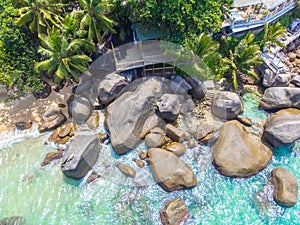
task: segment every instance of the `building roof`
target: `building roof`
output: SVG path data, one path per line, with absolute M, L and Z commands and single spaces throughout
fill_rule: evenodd
M 281 4 L 284 2 L 286 2 L 286 0 L 262 0 L 263 4 L 269 9 L 272 9 Z
M 254 5 L 261 3 L 261 0 L 234 0 L 234 7 L 241 7 L 245 6 Z
M 286 1 L 287 0 L 234 0 L 234 7 L 240 7 L 254 5 L 261 3 L 263 3 L 268 9 L 272 9 Z

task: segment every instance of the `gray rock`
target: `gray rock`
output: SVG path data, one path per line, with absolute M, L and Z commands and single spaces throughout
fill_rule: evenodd
M 16 122 L 15 125 L 18 130 L 23 130 L 30 129 L 32 126 L 32 122 L 30 121 L 19 121 L 21 122 Z
M 265 74 L 263 81 L 263 85 L 266 87 L 287 87 L 289 84 L 291 80 L 291 74 L 283 73 L 285 74 L 272 74 L 272 76 Z
M 168 121 L 175 121 L 180 113 L 181 109 L 180 101 L 178 95 L 170 94 L 164 94 L 161 98 L 159 102 L 157 102 L 158 110 L 158 115 L 162 118 Z
M 113 73 L 105 76 L 103 80 L 99 83 L 98 92 L 98 98 L 100 103 L 104 105 L 106 105 L 112 102 L 120 91 L 125 87 L 128 83 L 125 77 L 119 75 L 115 73 Z
M 166 132 L 167 136 L 173 140 L 174 141 L 178 142 L 182 142 L 185 138 L 185 133 L 181 130 L 177 128 L 170 124 L 167 124 L 166 127 Z
M 166 143 L 165 136 L 165 132 L 159 128 L 158 127 L 151 130 L 150 133 L 145 136 L 145 142 L 149 149 L 150 148 L 154 148 L 161 147 Z
M 99 126 L 99 113 L 97 111 L 93 111 L 89 117 L 87 121 L 87 124 L 90 129 L 97 129 Z
M 81 78 L 80 84 L 77 86 L 76 91 L 76 95 L 81 95 L 86 92 L 90 93 L 93 84 L 93 80 L 92 77 L 86 77 L 82 79 Z
M 148 118 L 154 115 L 156 108 L 156 104 L 163 95 L 167 93 L 170 94 L 175 94 L 172 90 L 170 80 L 160 77 L 148 77 L 135 80 L 129 84 L 119 93 L 118 98 L 107 107 L 105 125 L 110 133 L 111 141 L 113 148 L 117 154 L 123 154 L 136 147 L 141 140 L 141 136 L 145 135 L 144 125 Z M 180 103 L 187 102 L 191 98 L 183 92 L 180 97 Z
M 204 124 L 200 124 L 198 127 L 198 140 L 200 140 L 204 138 L 209 134 L 213 132 L 213 126 L 207 123 L 202 123 Z
M 256 174 L 267 166 L 269 161 L 271 160 L 272 154 L 271 150 L 262 143 L 260 137 L 246 131 L 244 127 L 237 121 L 233 120 L 225 123 L 219 130 L 219 136 L 212 149 L 213 155 L 213 163 L 216 169 L 222 174 L 226 176 L 233 177 L 248 177 L 252 176 Z
M 204 98 L 204 97 L 206 93 L 206 88 L 204 84 L 199 80 L 195 78 L 191 77 L 187 77 L 185 78 L 188 83 L 189 83 L 192 88 L 189 92 L 190 93 L 192 97 L 200 99 Z
M 87 98 L 80 96 L 75 96 L 73 100 L 70 102 L 68 102 L 68 109 L 69 113 L 73 120 L 75 122 L 79 124 L 85 123 L 89 117 L 92 111 L 92 106 L 90 102 Z
M 94 165 L 97 161 L 100 149 L 101 148 L 99 138 L 95 135 L 81 135 L 83 136 L 78 136 L 73 139 L 70 144 L 67 148 L 61 164 L 61 169 L 65 176 L 76 179 L 80 179 L 85 176 L 88 172 Z
M 183 78 L 180 76 L 172 76 L 171 75 L 170 80 L 174 82 L 173 84 L 172 82 L 172 87 L 175 92 L 179 91 L 178 92 L 178 93 L 182 92 L 183 89 L 186 93 L 192 89 L 191 85 Z M 180 88 L 177 87 L 179 86 Z
M 242 101 L 240 97 L 237 93 L 225 91 L 217 91 L 219 92 L 215 92 L 215 93 L 212 104 L 212 108 L 211 108 L 213 115 L 219 118 L 224 119 L 230 120 L 234 119 L 240 114 L 244 111 L 244 109 Z
M 292 80 L 291 83 L 298 87 L 300 87 L 300 75 L 296 75 Z
M 300 110 L 289 108 L 291 109 L 286 109 L 278 111 L 278 112 L 271 115 L 267 120 L 264 126 L 263 140 L 267 143 L 274 147 L 280 146 L 293 143 L 295 141 L 300 138 Z
M 276 110 L 280 109 L 293 107 L 294 108 L 299 108 L 300 110 L 300 88 L 279 87 L 272 87 L 265 90 L 263 97 L 260 103 L 260 107 L 266 110 Z
M 154 114 L 147 118 L 143 126 L 142 130 L 140 134 L 140 138 L 144 138 L 146 134 L 148 134 L 153 128 L 158 127 L 162 129 L 163 130 L 165 130 L 166 124 L 166 123 L 162 118 L 157 116 L 157 114 Z
M 61 114 L 50 117 L 43 121 L 41 125 L 40 125 L 38 129 L 40 133 L 50 131 L 55 129 L 64 124 L 67 119 L 64 114 L 61 113 Z
M 193 187 L 197 185 L 197 179 L 194 173 L 190 167 L 183 161 L 174 154 L 170 152 L 163 149 L 157 148 L 150 148 L 147 153 L 147 160 L 150 165 L 152 173 L 156 182 L 161 186 L 164 190 L 169 191 L 181 190 L 187 188 Z
M 287 170 L 283 168 L 275 168 L 271 173 L 271 181 L 274 187 L 273 196 L 276 202 L 286 207 L 290 207 L 295 205 L 297 201 L 298 189 L 298 183 L 296 178 L 292 173 Z
M 57 115 L 61 114 L 61 110 L 57 104 L 50 104 L 52 105 L 48 106 L 44 114 L 42 115 L 42 119 L 45 120 L 50 119 L 48 118 L 53 118 L 55 116 L 59 116 Z
M 166 203 L 163 209 L 161 210 L 160 211 L 160 215 L 161 221 L 163 225 L 178 225 L 182 223 L 187 217 L 189 213 L 188 208 L 180 197 L 177 198 L 166 202 Z
M 18 216 L 13 216 L 11 217 L 7 217 L 0 220 L 0 225 L 26 225 L 26 221 L 24 217 Z

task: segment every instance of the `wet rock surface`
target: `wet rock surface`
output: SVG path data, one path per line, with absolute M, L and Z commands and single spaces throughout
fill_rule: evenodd
M 49 164 L 50 162 L 55 160 L 58 159 L 62 158 L 62 153 L 59 151 L 55 152 L 51 152 L 47 153 L 42 163 L 41 162 L 41 166 L 45 166 Z
M 122 173 L 129 177 L 134 178 L 136 177 L 136 172 L 134 168 L 124 163 L 117 163 L 116 166 Z
M 256 174 L 267 166 L 272 157 L 272 153 L 270 149 L 261 142 L 261 138 L 252 133 L 247 132 L 243 126 L 237 121 L 229 121 L 223 125 L 219 130 L 219 136 L 212 148 L 213 156 L 213 163 L 216 169 L 222 174 L 226 176 L 233 177 L 248 177 L 252 176 Z
M 163 148 L 166 150 L 170 152 L 171 152 L 177 156 L 179 156 L 183 155 L 186 151 L 187 149 L 185 145 L 181 143 L 175 142 L 173 142 L 168 144 Z
M 238 115 L 242 113 L 244 110 L 243 104 L 241 98 L 238 94 L 234 92 L 224 91 L 216 91 L 212 103 L 212 108 L 211 108 L 213 115 L 219 118 L 229 120 L 235 119 Z
M 264 126 L 263 140 L 268 144 L 269 144 L 273 147 L 275 147 L 293 143 L 295 141 L 300 138 L 300 111 L 299 109 L 295 109 L 289 108 L 291 109 L 285 109 L 281 110 L 276 113 L 272 114 L 267 120 Z
M 166 202 L 165 207 L 161 210 L 160 211 L 160 215 L 161 221 L 163 225 L 178 225 L 182 223 L 187 217 L 189 214 L 188 208 L 187 207 L 181 198 L 180 197 Z
M 179 158 L 174 154 L 163 149 L 157 148 L 150 148 L 147 153 L 147 160 L 150 165 L 151 170 L 155 180 L 164 190 L 169 191 L 181 190 L 187 188 L 193 187 L 197 185 L 197 178 L 192 170 L 184 161 Z
M 260 107 L 263 109 L 268 110 L 277 110 L 291 107 L 300 109 L 300 88 L 279 87 L 272 87 L 265 90 L 263 97 L 260 103 Z
M 172 90 L 171 85 L 175 85 L 170 80 L 160 77 L 149 77 L 136 80 L 125 87 L 118 96 L 118 98 L 107 107 L 106 119 L 105 124 L 110 133 L 111 142 L 114 150 L 117 154 L 123 154 L 136 147 L 141 140 L 141 133 L 146 120 L 155 113 L 156 108 L 156 104 L 164 94 L 176 94 L 181 90 L 179 86 L 176 93 Z M 183 89 L 179 96 L 181 106 L 181 113 L 186 112 L 192 109 L 193 105 L 192 101 Z
M 298 189 L 298 183 L 296 178 L 292 173 L 287 170 L 283 168 L 277 168 L 271 171 L 271 181 L 274 187 L 273 198 L 274 196 L 275 201 L 279 203 L 281 205 L 286 207 L 290 207 L 295 205 L 297 201 Z
M 88 172 L 94 165 L 97 161 L 100 149 L 101 148 L 99 138 L 95 135 L 82 135 L 74 138 L 71 142 L 66 151 L 61 164 L 61 169 L 65 176 L 76 179 L 80 179 L 85 176 Z

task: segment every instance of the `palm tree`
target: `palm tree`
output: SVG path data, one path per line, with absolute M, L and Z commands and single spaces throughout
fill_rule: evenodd
M 260 42 L 261 47 L 268 47 L 268 48 L 272 45 L 276 45 L 282 48 L 286 46 L 278 39 L 281 37 L 286 33 L 286 29 L 282 26 L 281 25 L 279 21 L 276 22 L 276 23 L 270 26 L 269 25 L 268 23 L 265 23 L 263 40 Z
M 47 36 L 43 34 L 40 35 L 41 46 L 39 48 L 39 52 L 46 58 L 35 65 L 35 70 L 38 72 L 42 72 L 46 71 L 48 76 L 54 78 L 54 83 L 59 83 L 65 79 L 69 84 L 71 77 L 77 82 L 79 81 L 78 73 L 82 73 L 86 71 L 87 67 L 87 63 L 92 61 L 91 58 L 83 54 L 83 50 L 86 50 L 90 52 L 94 50 L 94 45 L 89 41 L 85 39 L 72 39 L 65 36 L 64 37 L 58 29 L 54 28 L 49 32 L 49 35 Z
M 65 5 L 53 0 L 23 0 L 19 1 L 15 0 L 15 4 L 18 6 L 22 6 L 16 10 L 19 16 L 15 21 L 17 25 L 21 26 L 29 24 L 29 28 L 32 33 L 37 32 L 38 34 L 45 33 L 49 27 L 53 26 L 59 27 L 62 17 L 58 14 L 61 10 L 61 7 Z
M 225 71 L 230 73 L 232 74 L 233 86 L 235 90 L 238 88 L 238 79 L 239 75 L 244 74 L 248 75 L 256 79 L 258 79 L 258 75 L 253 71 L 253 68 L 259 66 L 262 62 L 262 60 L 260 56 L 261 52 L 259 45 L 253 43 L 255 35 L 253 34 L 248 33 L 239 43 L 235 48 L 233 53 L 230 49 L 230 54 L 229 58 L 224 58 L 223 61 L 225 67 Z
M 87 28 L 88 32 L 88 39 L 91 40 L 97 40 L 98 43 L 101 43 L 101 32 L 114 32 L 113 25 L 113 21 L 110 19 L 105 15 L 108 11 L 110 6 L 106 1 L 98 0 L 78 0 L 79 4 L 81 10 L 78 11 L 80 22 L 81 28 Z

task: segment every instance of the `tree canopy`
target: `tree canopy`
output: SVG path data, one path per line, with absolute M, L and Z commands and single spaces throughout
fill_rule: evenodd
M 151 0 L 143 1 L 133 0 L 131 4 L 133 4 L 130 18 L 132 22 L 140 22 L 145 29 L 159 27 L 159 26 L 168 28 L 171 35 L 170 40 L 180 44 L 186 37 L 195 38 L 201 33 L 210 31 L 213 32 L 218 32 L 221 30 L 221 26 L 229 10 L 232 6 L 234 0 L 203 0 L 199 1 L 195 0 L 178 0 L 180 1 L 168 0 L 161 1 L 159 0 Z

